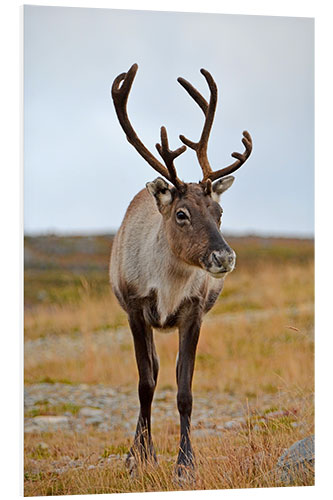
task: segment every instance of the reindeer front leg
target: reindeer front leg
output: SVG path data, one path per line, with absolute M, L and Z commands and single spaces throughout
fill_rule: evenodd
M 180 444 L 176 470 L 178 478 L 187 478 L 193 476 L 194 466 L 194 455 L 190 439 L 190 428 L 192 408 L 192 382 L 195 360 L 196 350 L 200 332 L 201 322 L 201 315 L 198 311 L 194 311 L 192 307 L 179 329 L 179 349 L 176 372 L 178 388 L 177 399 L 177 404 L 180 417 Z
M 151 437 L 151 406 L 156 385 L 159 366 L 157 354 L 155 348 L 152 329 L 144 320 L 140 311 L 130 315 L 129 320 L 134 342 L 136 359 L 139 373 L 139 382 L 138 389 L 140 404 L 140 409 L 134 441 L 133 445 L 127 457 L 127 465 L 131 472 L 136 466 L 136 459 L 138 458 L 144 461 L 151 460 L 156 463 L 156 456 Z

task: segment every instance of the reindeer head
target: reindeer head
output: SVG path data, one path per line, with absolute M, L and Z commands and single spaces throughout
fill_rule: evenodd
M 217 87 L 212 77 L 208 71 L 200 69 L 210 88 L 210 99 L 209 103 L 190 83 L 182 78 L 177 78 L 179 82 L 200 107 L 206 117 L 199 142 L 193 142 L 180 134 L 180 139 L 185 145 L 175 150 L 169 150 L 167 133 L 165 127 L 161 127 L 161 144 L 156 144 L 157 150 L 164 161 L 165 166 L 145 147 L 136 134 L 129 120 L 127 113 L 127 102 L 129 93 L 138 68 L 136 63 L 127 72 L 120 74 L 114 81 L 112 87 L 112 96 L 118 118 L 128 140 L 145 160 L 165 179 L 159 177 L 152 182 L 147 183 L 146 187 L 155 200 L 158 208 L 162 216 L 166 234 L 171 251 L 180 259 L 188 264 L 201 267 L 216 277 L 221 277 L 234 269 L 236 257 L 235 253 L 228 245 L 224 239 L 220 230 L 221 218 L 223 210 L 219 204 L 220 195 L 232 185 L 235 177 L 228 175 L 240 168 L 250 155 L 252 150 L 252 140 L 250 134 L 244 130 L 242 141 L 246 149 L 242 154 L 235 152 L 231 155 L 237 160 L 225 168 L 216 171 L 212 171 L 207 155 L 207 146 L 217 104 Z M 185 183 L 178 178 L 173 160 L 186 150 L 186 145 L 194 150 L 203 174 L 202 180 L 198 183 Z

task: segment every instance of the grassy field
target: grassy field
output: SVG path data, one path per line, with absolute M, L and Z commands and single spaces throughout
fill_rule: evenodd
M 193 439 L 198 467 L 195 489 L 262 487 L 279 485 L 279 480 L 271 473 L 278 458 L 286 447 L 314 432 L 313 392 L 314 388 L 314 319 L 313 315 L 314 283 L 313 240 L 277 239 L 248 237 L 227 239 L 237 254 L 237 269 L 227 277 L 223 294 L 204 322 L 198 348 L 193 386 L 194 396 L 193 416 L 196 412 L 196 394 L 204 397 L 212 394 L 224 395 L 243 409 L 242 425 L 219 432 L 194 433 Z M 134 391 L 137 384 L 137 373 L 131 336 L 127 327 L 127 319 L 109 289 L 107 267 L 112 240 L 110 236 L 88 237 L 48 237 L 25 238 L 25 381 L 27 385 L 48 383 L 77 384 L 105 384 L 124 393 Z M 99 432 L 92 426 L 85 433 L 48 432 L 43 434 L 29 433 L 25 439 L 25 496 L 63 494 L 174 490 L 180 487 L 173 482 L 173 469 L 177 451 L 179 427 L 176 413 L 153 424 L 153 435 L 159 458 L 158 468 L 147 467 L 135 480 L 128 477 L 122 458 L 131 445 L 131 437 L 120 428 L 108 433 Z M 178 341 L 176 333 L 155 335 L 160 362 L 160 371 L 156 395 L 163 391 L 176 392 L 175 369 Z M 60 474 L 54 472 L 53 463 L 79 458 L 85 465 Z M 38 404 L 32 415 L 58 415 L 68 411 L 68 407 Z M 228 404 L 209 419 L 210 429 L 219 429 Z M 43 343 L 51 346 L 45 357 L 37 355 L 36 347 Z M 297 479 L 296 484 L 313 484 L 312 474 Z M 109 340 L 107 344 L 100 341 L 104 333 Z M 80 349 L 71 351 L 71 345 L 80 345 Z M 47 445 L 44 450 L 40 445 L 41 441 Z M 61 351 L 52 345 L 61 345 Z

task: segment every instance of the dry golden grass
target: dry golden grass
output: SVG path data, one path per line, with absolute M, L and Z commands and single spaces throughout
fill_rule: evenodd
M 90 293 L 89 288 L 86 284 L 82 289 L 80 302 L 76 303 L 68 303 L 47 305 L 39 304 L 25 311 L 25 340 L 27 340 L 54 334 L 68 334 L 79 332 L 83 334 L 106 328 L 116 328 L 119 326 L 127 324 L 127 318 L 125 313 L 120 307 L 109 289 L 102 297 L 97 297 Z
M 158 428 L 154 428 L 155 444 L 158 456 L 158 466 L 139 467 L 138 477 L 131 478 L 124 466 L 124 453 L 130 446 L 131 440 L 120 433 L 104 434 L 94 431 L 84 434 L 48 434 L 42 437 L 49 447 L 46 454 L 41 453 L 39 448 L 40 436 L 28 435 L 25 440 L 25 459 L 26 465 L 25 496 L 134 492 L 157 491 L 171 491 L 182 489 L 174 480 L 174 467 L 178 442 L 178 426 L 168 421 Z M 273 473 L 277 461 L 283 450 L 305 435 L 313 433 L 311 403 L 304 401 L 299 406 L 299 419 L 307 425 L 301 430 L 292 428 L 287 420 L 264 424 L 260 433 L 253 430 L 253 416 L 249 415 L 246 426 L 238 431 L 225 431 L 219 436 L 205 435 L 199 438 L 193 437 L 197 468 L 195 483 L 184 485 L 185 489 L 207 490 L 212 489 L 247 488 L 281 486 L 279 475 Z M 55 461 L 60 467 L 72 460 L 83 460 L 83 466 L 60 473 L 55 471 L 51 464 Z M 313 475 L 301 472 L 294 485 L 313 485 Z M 110 449 L 114 457 L 110 462 L 105 461 Z M 111 447 L 106 446 L 111 443 Z
M 273 408 L 295 410 L 298 427 L 291 426 L 288 418 L 265 424 L 260 431 L 253 431 L 256 416 L 249 410 L 248 425 L 238 431 L 226 431 L 220 436 L 193 437 L 198 467 L 195 489 L 213 489 L 275 486 L 279 483 L 270 472 L 284 449 L 299 439 L 313 433 L 314 348 L 313 335 L 314 267 L 309 243 L 306 257 L 302 258 L 306 244 L 282 242 L 276 254 L 261 258 L 257 243 L 242 241 L 239 248 L 234 247 L 240 256 L 238 269 L 227 278 L 222 296 L 204 322 L 198 348 L 193 386 L 194 394 L 215 391 L 233 396 L 245 408 L 248 403 L 257 410 L 258 415 L 265 410 L 261 402 L 263 397 L 269 397 Z M 125 315 L 110 292 L 106 290 L 98 295 L 84 278 L 79 289 L 79 300 L 48 303 L 35 303 L 25 311 L 25 339 L 27 343 L 25 362 L 25 382 L 29 384 L 46 380 L 73 383 L 101 383 L 124 389 L 133 389 L 138 381 L 131 336 Z M 158 468 L 147 468 L 134 480 L 129 477 L 122 460 L 114 460 L 108 464 L 99 461 L 107 445 L 123 455 L 130 446 L 130 439 L 119 430 L 107 435 L 92 430 L 86 434 L 63 434 L 27 435 L 25 439 L 25 495 L 79 494 L 142 491 L 170 491 L 179 488 L 173 481 L 173 469 L 177 451 L 179 427 L 177 422 L 168 420 L 153 428 L 155 445 L 160 456 Z M 177 333 L 159 334 L 155 336 L 160 362 L 160 371 L 157 390 L 170 387 L 176 390 L 175 363 L 178 347 Z M 55 460 L 67 462 L 68 458 L 83 457 L 87 464 L 99 466 L 90 470 L 86 467 L 56 474 L 51 463 Z M 51 349 L 46 357 L 31 354 L 36 347 L 34 343 L 41 337 L 58 339 L 60 348 Z M 49 453 L 38 456 L 38 444 L 41 440 L 49 444 Z M 84 347 L 80 352 L 74 352 L 68 339 L 78 342 Z M 295 484 L 313 484 L 311 476 L 300 478 Z

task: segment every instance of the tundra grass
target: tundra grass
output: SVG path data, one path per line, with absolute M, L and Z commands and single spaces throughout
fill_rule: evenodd
M 153 426 L 153 433 L 158 459 L 158 466 L 149 465 L 140 467 L 137 476 L 133 478 L 128 473 L 124 464 L 126 454 L 131 444 L 131 437 L 116 431 L 109 433 L 99 433 L 93 430 L 84 434 L 44 434 L 41 447 L 41 437 L 36 435 L 28 435 L 25 439 L 25 495 L 29 496 L 158 491 L 170 491 L 182 489 L 174 480 L 174 466 L 176 461 L 179 429 L 175 422 L 167 420 L 161 426 Z M 300 399 L 296 405 L 298 427 L 293 427 L 287 419 L 281 417 L 265 424 L 258 430 L 254 430 L 255 416 L 249 414 L 246 424 L 243 428 L 235 430 L 227 430 L 216 435 L 205 434 L 192 437 L 197 467 L 195 483 L 182 486 L 186 489 L 202 490 L 217 489 L 268 487 L 281 486 L 280 477 L 275 471 L 276 462 L 283 451 L 296 441 L 313 432 L 313 417 L 310 401 Z M 295 479 L 293 485 L 313 485 L 313 470 L 308 473 L 303 471 Z M 66 464 L 72 461 L 78 466 L 66 469 Z
M 213 489 L 278 486 L 278 481 L 270 472 L 283 450 L 299 439 L 313 433 L 314 349 L 314 318 L 313 314 L 314 288 L 313 242 L 279 239 L 240 238 L 228 240 L 237 253 L 237 268 L 226 280 L 222 295 L 204 321 L 198 347 L 193 385 L 195 406 L 195 394 L 215 391 L 232 396 L 243 406 L 256 404 L 263 396 L 270 397 L 271 408 L 295 408 L 297 417 L 296 422 L 283 418 L 267 425 L 260 421 L 255 431 L 255 415 L 248 415 L 248 425 L 241 429 L 224 431 L 219 435 L 193 436 L 197 463 L 197 480 L 192 489 Z M 79 239 L 68 240 L 59 238 L 54 241 L 27 239 L 26 244 L 30 258 L 25 270 L 25 339 L 26 345 L 25 368 L 25 383 L 52 382 L 105 384 L 121 389 L 133 389 L 137 384 L 137 372 L 131 335 L 128 329 L 126 316 L 109 289 L 107 267 L 110 239 L 90 240 L 90 252 L 80 253 L 85 242 Z M 131 479 L 125 470 L 123 458 L 131 443 L 131 437 L 118 430 L 103 434 L 93 429 L 85 434 L 69 435 L 63 434 L 27 435 L 25 439 L 25 496 L 143 491 L 170 491 L 180 488 L 173 482 L 173 469 L 177 451 L 179 427 L 177 421 L 166 420 L 161 427 L 155 425 L 153 432 L 159 458 L 158 468 L 144 468 L 137 478 Z M 178 347 L 178 338 L 176 332 L 168 334 L 157 333 L 155 337 L 160 364 L 157 392 L 164 387 L 176 391 L 175 364 Z M 70 460 L 83 460 L 83 466 L 56 473 L 54 462 L 66 464 Z M 47 408 L 40 403 L 36 414 L 61 414 L 64 409 L 74 414 L 79 408 Z M 37 343 L 41 339 L 49 345 L 47 357 L 37 355 Z M 311 476 L 297 478 L 297 484 L 313 484 Z M 62 346 L 61 352 L 51 346 L 55 340 Z M 76 353 L 71 346 L 78 342 L 82 348 Z M 258 415 L 270 409 L 258 406 Z M 46 451 L 38 445 L 41 441 L 47 443 Z M 52 253 L 55 244 L 57 251 Z

